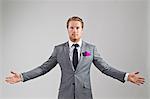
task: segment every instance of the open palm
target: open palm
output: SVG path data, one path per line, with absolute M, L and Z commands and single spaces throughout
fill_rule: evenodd
M 145 82 L 144 78 L 139 75 L 138 76 L 139 72 L 131 72 L 133 73 L 129 73 L 128 80 L 129 81 L 135 84 L 139 85 L 144 83 Z
M 21 75 L 18 73 L 11 71 L 11 75 L 7 77 L 6 77 L 5 81 L 8 83 L 13 84 L 21 81 Z

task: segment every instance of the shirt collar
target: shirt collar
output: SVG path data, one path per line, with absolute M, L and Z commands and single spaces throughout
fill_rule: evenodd
M 72 42 L 69 38 L 69 48 L 71 48 L 73 44 L 79 44 L 79 47 L 81 47 L 82 43 L 82 39 L 78 40 L 80 41 L 76 43 Z

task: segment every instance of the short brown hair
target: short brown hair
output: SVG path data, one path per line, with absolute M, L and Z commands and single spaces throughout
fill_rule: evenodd
M 70 17 L 67 22 L 67 29 L 69 25 L 70 20 L 71 21 L 77 21 L 81 22 L 82 26 L 82 29 L 84 27 L 84 23 L 82 19 L 81 18 L 77 16 L 72 16 L 74 17 Z

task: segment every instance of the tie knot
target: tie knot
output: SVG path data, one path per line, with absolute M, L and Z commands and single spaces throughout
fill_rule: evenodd
M 79 44 L 74 44 L 72 45 L 76 47 L 75 48 L 79 47 Z

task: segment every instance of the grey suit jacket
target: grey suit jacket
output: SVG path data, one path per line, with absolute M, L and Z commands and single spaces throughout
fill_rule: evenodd
M 90 79 L 90 68 L 92 63 L 103 73 L 116 79 L 122 82 L 125 82 L 124 79 L 126 73 L 118 70 L 110 66 L 102 59 L 95 46 L 90 44 L 83 41 L 82 44 L 81 49 L 80 60 L 75 71 L 72 63 L 70 60 L 69 55 L 69 46 L 68 42 L 61 44 L 55 47 L 52 54 L 48 60 L 40 66 L 30 71 L 22 73 L 23 79 L 24 82 L 28 80 L 32 79 L 47 73 L 48 72 L 53 68 L 55 67 L 57 63 L 59 63 L 61 70 L 61 83 L 60 85 L 58 99 L 93 99 L 92 96 L 91 86 Z M 89 55 L 85 55 L 85 52 L 91 53 Z

